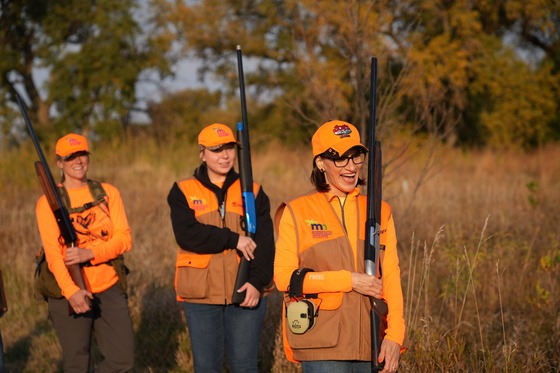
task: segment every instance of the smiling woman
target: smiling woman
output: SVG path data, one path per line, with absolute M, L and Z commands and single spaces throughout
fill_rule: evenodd
M 312 137 L 313 165 L 311 180 L 316 190 L 308 193 L 280 206 L 276 214 L 278 237 L 276 247 L 274 278 L 278 290 L 285 293 L 285 302 L 291 305 L 302 300 L 313 302 L 318 311 L 314 313 L 313 332 L 291 332 L 294 320 L 283 316 L 284 347 L 288 360 L 301 361 L 304 373 L 335 371 L 372 372 L 372 346 L 371 335 L 362 331 L 370 329 L 371 296 L 386 300 L 389 310 L 388 324 L 379 355 L 380 363 L 384 360 L 385 366 L 382 373 L 395 371 L 398 366 L 405 330 L 403 314 L 403 298 L 394 224 L 390 206 L 384 202 L 382 207 L 380 240 L 385 252 L 381 255 L 382 279 L 366 274 L 364 266 L 364 252 L 366 208 L 367 196 L 361 195 L 358 186 L 363 182 L 359 176 L 368 149 L 360 142 L 359 132 L 352 124 L 337 120 L 323 124 Z M 291 290 L 297 284 L 301 291 L 298 297 L 294 296 Z M 300 275 L 300 283 L 293 282 Z
M 267 306 L 267 289 L 272 280 L 274 249 L 273 232 L 269 199 L 260 185 L 254 183 L 256 215 L 258 230 L 254 237 L 246 236 L 241 224 L 243 214 L 242 191 L 239 176 L 233 168 L 236 157 L 236 140 L 231 129 L 227 125 L 215 123 L 205 127 L 198 135 L 199 157 L 202 162 L 191 177 L 177 181 L 173 185 L 168 196 L 172 227 L 178 246 L 175 281 L 177 298 L 182 304 L 185 312 L 194 361 L 194 372 L 221 372 L 225 355 L 229 369 L 233 372 L 258 372 L 258 358 L 261 330 Z M 241 255 L 250 263 L 248 280 L 236 290 L 236 276 Z M 235 290 L 247 293 L 241 304 L 234 304 L 232 296 Z
M 48 302 L 48 311 L 62 347 L 64 371 L 85 371 L 89 369 L 92 336 L 104 358 L 99 365 L 99 370 L 116 371 L 128 371 L 134 367 L 134 345 L 133 332 L 126 291 L 126 270 L 122 255 L 131 249 L 132 237 L 119 191 L 112 185 L 87 179 L 90 160 L 89 146 L 86 137 L 73 133 L 60 138 L 56 145 L 57 166 L 62 172 L 62 181 L 58 186 L 61 197 L 69 214 L 77 239 L 70 244 L 63 239 L 54 214 L 45 195 L 41 196 L 36 207 L 37 220 L 47 264 L 57 283 L 49 289 L 53 291 L 43 295 Z M 68 268 L 78 266 L 79 275 L 72 277 Z

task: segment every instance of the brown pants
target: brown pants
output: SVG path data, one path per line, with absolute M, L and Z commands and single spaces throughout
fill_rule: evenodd
M 95 294 L 91 311 L 80 315 L 69 315 L 69 302 L 65 299 L 48 299 L 49 316 L 52 320 L 62 348 L 64 369 L 64 373 L 81 372 L 88 372 L 90 363 L 91 340 L 93 335 L 100 351 L 104 358 L 97 368 L 97 372 L 126 372 L 133 369 L 134 361 L 134 335 L 128 305 L 127 295 L 116 285 L 101 293 Z

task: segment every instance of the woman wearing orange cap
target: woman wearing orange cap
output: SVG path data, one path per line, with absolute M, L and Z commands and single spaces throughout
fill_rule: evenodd
M 245 237 L 241 224 L 243 213 L 243 202 L 239 176 L 233 169 L 236 153 L 236 140 L 230 128 L 223 124 L 216 123 L 203 128 L 198 137 L 200 164 L 192 177 L 175 182 L 168 196 L 172 226 L 179 247 L 177 259 L 175 284 L 178 301 L 182 302 L 185 311 L 194 360 L 194 371 L 201 373 L 221 372 L 225 353 L 230 371 L 234 373 L 258 372 L 258 352 L 260 333 L 267 303 L 264 295 L 272 280 L 274 252 L 273 226 L 270 214 L 270 201 L 262 188 L 254 182 L 255 203 L 257 217 L 255 238 Z M 250 263 L 249 280 L 237 291 L 246 293 L 244 301 L 238 305 L 232 304 L 232 300 L 239 261 L 242 254 Z
M 381 256 L 382 280 L 364 273 L 364 245 L 367 196 L 360 195 L 360 172 L 368 149 L 360 143 L 359 131 L 351 124 L 341 121 L 331 121 L 322 125 L 312 137 L 313 167 L 311 178 L 314 190 L 280 207 L 275 215 L 279 220 L 274 269 L 274 279 L 278 290 L 286 292 L 287 317 L 283 317 L 284 346 L 289 361 L 301 361 L 304 373 L 325 372 L 372 372 L 370 297 L 383 298 L 388 304 L 388 325 L 378 358 L 386 363 L 383 372 L 395 371 L 398 366 L 400 351 L 404 337 L 403 301 L 394 225 L 389 205 L 382 202 L 381 243 L 386 248 Z M 298 303 L 290 303 L 290 299 L 305 300 Z M 301 305 L 306 310 L 302 318 Z M 309 312 L 315 316 L 311 319 L 307 316 Z M 306 301 L 312 302 L 313 306 L 308 307 Z M 295 308 L 297 313 L 290 313 Z
M 58 190 L 70 215 L 70 219 L 77 235 L 76 247 L 66 247 L 55 217 L 45 196 L 41 196 L 36 207 L 37 220 L 48 267 L 57 283 L 49 287 L 49 283 L 42 284 L 42 288 L 49 288 L 43 295 L 48 301 L 48 309 L 62 348 L 64 372 L 85 372 L 89 370 L 92 334 L 104 359 L 98 366 L 99 371 L 124 372 L 132 369 L 134 361 L 134 338 L 126 291 L 126 269 L 121 255 L 131 249 L 132 239 L 123 204 L 118 190 L 110 184 L 93 181 L 87 178 L 90 156 L 87 140 L 79 134 L 69 134 L 57 140 L 56 149 L 56 163 L 62 174 L 62 180 Z M 67 268 L 74 265 L 80 265 L 86 289 L 75 283 Z

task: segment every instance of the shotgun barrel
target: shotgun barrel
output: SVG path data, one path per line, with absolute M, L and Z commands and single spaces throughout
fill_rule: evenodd
M 237 124 L 238 154 L 238 162 L 243 202 L 244 214 L 242 227 L 243 226 L 246 236 L 253 238 L 256 232 L 256 215 L 255 198 L 253 190 L 253 181 L 249 134 L 247 115 L 242 57 L 241 47 L 237 45 L 237 57 L 239 80 L 241 106 L 242 116 L 242 121 Z M 236 304 L 242 303 L 245 298 L 246 292 L 238 292 L 238 289 L 246 283 L 249 277 L 250 263 L 243 255 L 240 260 L 232 298 L 232 302 Z
M 377 60 L 374 56 L 371 60 L 370 105 L 370 117 L 368 129 L 368 146 L 369 150 L 368 157 L 367 203 L 366 238 L 364 247 L 365 269 L 366 273 L 373 276 L 381 277 L 380 254 L 381 203 L 382 197 L 382 160 L 381 143 L 376 140 L 376 132 L 377 76 Z M 381 343 L 385 335 L 388 309 L 384 300 L 371 297 L 371 333 L 372 355 L 372 372 L 383 371 L 384 363 L 378 361 Z
M 70 219 L 68 211 L 63 202 L 41 147 L 38 138 L 29 118 L 24 104 L 17 91 L 15 94 L 22 114 L 39 158 L 35 163 L 35 168 L 40 184 L 55 218 L 61 234 L 67 247 L 74 247 L 77 242 L 77 235 Z M 86 288 L 80 264 L 66 265 L 70 275 L 75 284 L 81 289 L 85 290 Z

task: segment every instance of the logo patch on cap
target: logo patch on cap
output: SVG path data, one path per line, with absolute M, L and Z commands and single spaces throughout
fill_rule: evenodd
M 349 126 L 345 125 L 335 125 L 333 129 L 333 134 L 334 134 L 341 137 L 341 138 L 345 137 L 349 137 L 352 132 L 351 127 L 350 129 Z
M 72 137 L 68 138 L 67 139 L 67 140 L 70 146 L 78 146 L 82 144 L 82 143 L 79 139 Z
M 217 127 L 213 129 L 219 137 L 225 137 L 229 136 L 228 132 L 227 132 L 221 128 Z

